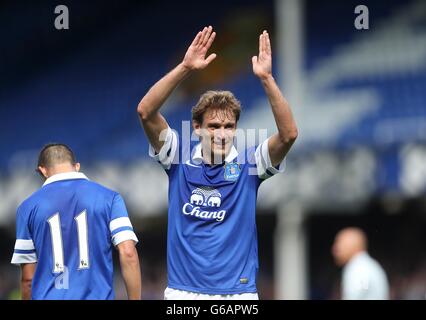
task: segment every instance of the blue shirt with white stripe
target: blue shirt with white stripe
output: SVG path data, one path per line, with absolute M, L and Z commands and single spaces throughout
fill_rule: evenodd
M 41 189 L 37 191 L 21 204 L 17 210 L 16 223 L 16 242 L 11 264 L 37 263 L 32 285 L 32 299 L 114 299 L 113 278 L 112 247 L 126 240 L 138 241 L 132 227 L 124 201 L 119 194 L 87 179 L 84 174 L 76 172 L 70 172 L 51 176 L 45 183 Z
M 150 146 L 150 155 L 162 165 L 169 178 L 168 242 L 167 253 L 168 287 L 175 289 L 206 294 L 236 294 L 257 292 L 256 281 L 258 266 L 258 253 L 255 215 L 258 188 L 264 180 L 284 170 L 284 159 L 279 168 L 272 166 L 269 156 L 268 139 L 256 147 L 248 148 L 239 152 L 234 146 L 221 165 L 204 164 L 200 144 L 191 149 L 190 146 L 180 145 L 177 134 L 169 128 L 168 129 L 164 144 L 158 154 Z

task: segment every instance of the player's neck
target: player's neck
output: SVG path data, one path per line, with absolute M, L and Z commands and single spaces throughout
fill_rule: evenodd
M 215 155 L 213 152 L 208 153 L 204 153 L 202 149 L 201 151 L 204 163 L 211 166 L 216 165 L 223 163 L 226 157 L 226 155 L 216 156 Z
M 59 164 L 61 165 L 57 165 L 49 169 L 47 173 L 47 178 L 49 178 L 55 175 L 63 173 L 77 172 L 77 171 L 72 165 L 66 164 Z

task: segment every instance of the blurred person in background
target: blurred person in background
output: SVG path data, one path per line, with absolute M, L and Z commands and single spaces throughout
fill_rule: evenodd
M 341 295 L 343 300 L 385 300 L 389 299 L 389 286 L 387 277 L 385 272 L 378 262 L 371 257 L 367 251 L 367 236 L 361 229 L 353 227 L 349 227 L 338 232 L 335 238 L 332 248 L 332 254 L 337 265 L 343 268 L 341 287 Z
M 272 75 L 272 55 L 269 35 L 265 30 L 259 37 L 259 55 L 252 57 L 253 72 L 259 79 L 269 100 L 278 131 L 256 147 L 250 147 L 239 153 L 233 144 L 241 109 L 239 102 L 230 91 L 209 91 L 202 95 L 198 103 L 192 110 L 192 128 L 201 141 L 191 151 L 186 148 L 184 137 L 180 140 L 160 112 L 161 107 L 179 83 L 194 71 L 204 69 L 216 58 L 216 54 L 206 55 L 214 40 L 216 34 L 210 25 L 199 32 L 188 49 L 182 62 L 154 85 L 140 101 L 137 110 L 150 145 L 150 155 L 162 165 L 169 178 L 168 240 L 167 248 L 168 284 L 164 294 L 165 299 L 235 299 L 258 300 L 256 283 L 258 267 L 256 213 L 257 190 L 262 182 L 276 174 L 284 171 L 284 159 L 297 137 L 297 128 L 288 103 L 282 94 Z
M 37 170 L 45 181 L 41 189 L 35 192 L 18 207 L 16 218 L 16 241 L 11 264 L 21 265 L 21 291 L 22 299 L 75 300 L 93 300 L 114 299 L 112 249 L 113 245 L 118 249 L 121 268 L 129 299 L 141 299 L 141 278 L 139 260 L 135 245 L 138 241 L 130 222 L 125 204 L 120 194 L 89 180 L 80 170 L 80 164 L 76 162 L 74 154 L 68 146 L 63 144 L 48 144 L 40 152 Z

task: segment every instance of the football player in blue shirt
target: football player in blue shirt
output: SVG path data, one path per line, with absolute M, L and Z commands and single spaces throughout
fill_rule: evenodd
M 114 245 L 118 250 L 122 274 L 129 299 L 141 299 L 141 278 L 139 260 L 135 245 L 138 241 L 133 229 L 122 197 L 117 193 L 89 180 L 83 173 L 79 172 L 80 168 L 71 149 L 63 144 L 48 144 L 40 152 L 37 170 L 45 180 L 43 186 L 22 203 L 17 210 L 16 223 L 16 242 L 11 263 L 21 265 L 22 272 L 21 283 L 22 299 L 76 300 L 87 299 L 114 299 L 112 249 Z
M 252 58 L 253 71 L 263 86 L 270 103 L 278 131 L 259 145 L 239 152 L 233 143 L 240 114 L 240 103 L 230 91 L 207 91 L 192 110 L 192 122 L 194 131 L 200 138 L 200 143 L 191 149 L 189 141 L 180 140 L 159 111 L 162 105 L 182 80 L 194 71 L 204 69 L 216 58 L 216 54 L 206 55 L 216 36 L 210 25 L 199 32 L 188 49 L 182 62 L 153 86 L 139 103 L 137 110 L 143 127 L 150 143 L 150 155 L 162 165 L 169 178 L 168 242 L 167 249 L 168 285 L 165 291 L 165 299 L 258 299 L 256 284 L 258 265 L 257 233 L 255 219 L 257 190 L 262 181 L 284 170 L 284 158 L 294 142 L 298 133 L 289 105 L 283 96 L 272 75 L 271 45 L 268 33 L 264 31 L 259 38 L 259 55 Z

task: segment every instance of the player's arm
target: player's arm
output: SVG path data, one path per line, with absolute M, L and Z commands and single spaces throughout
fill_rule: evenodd
M 158 154 L 165 141 L 160 141 L 160 133 L 164 130 L 168 128 L 167 122 L 159 111 L 161 107 L 173 91 L 185 77 L 191 73 L 191 71 L 204 69 L 209 63 L 215 59 L 216 54 L 211 54 L 206 58 L 207 52 L 212 44 L 216 35 L 211 26 L 205 28 L 198 33 L 189 47 L 182 62 L 176 67 L 156 83 L 150 89 L 140 102 L 137 108 L 140 120 L 150 143 Z
M 141 275 L 139 259 L 134 240 L 127 240 L 118 244 L 117 248 L 119 252 L 119 258 L 121 269 L 122 274 L 125 284 L 128 297 L 129 300 L 141 300 L 141 291 L 142 287 L 141 280 Z
M 259 55 L 252 58 L 253 70 L 254 74 L 259 78 L 263 86 L 271 106 L 277 127 L 278 133 L 271 136 L 268 143 L 269 155 L 273 166 L 279 165 L 290 149 L 297 137 L 298 133 L 297 127 L 290 108 L 289 104 L 282 94 L 272 75 L 272 56 L 270 40 L 268 34 L 265 30 L 259 37 Z
M 36 267 L 36 263 L 27 263 L 25 264 L 21 264 L 21 296 L 22 300 L 31 300 L 32 292 L 32 282 Z
M 20 266 L 21 270 L 21 280 L 20 284 L 21 290 L 21 298 L 24 300 L 28 300 L 32 298 L 32 283 L 36 268 L 37 262 L 37 255 L 29 222 L 31 209 L 33 208 L 25 204 L 23 204 L 18 207 L 16 217 L 16 240 L 11 261 L 12 264 Z

